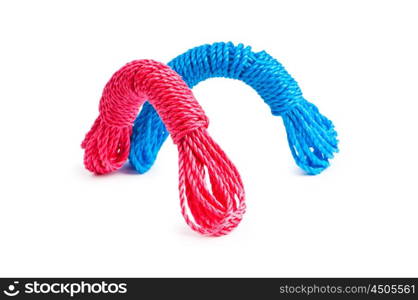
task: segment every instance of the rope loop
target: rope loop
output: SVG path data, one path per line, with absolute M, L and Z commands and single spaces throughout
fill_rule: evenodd
M 264 51 L 258 52 L 252 52 L 251 47 L 240 44 L 236 46 L 230 42 L 226 43 L 215 43 L 211 45 L 203 45 L 189 50 L 171 61 L 167 64 L 180 75 L 190 88 L 209 78 L 222 77 L 240 80 L 254 88 L 271 110 L 273 116 L 281 116 L 285 125 L 290 149 L 297 165 L 310 174 L 318 174 L 329 166 L 329 161 L 338 150 L 337 134 L 331 121 L 321 114 L 315 106 L 304 98 L 301 90 L 297 83 L 277 60 Z M 146 102 L 133 127 L 130 161 L 134 168 L 140 173 L 146 172 L 153 164 L 161 147 L 168 135 L 166 128 L 151 105 Z
M 101 98 L 99 108 L 100 114 L 87 134 L 81 146 L 85 149 L 84 164 L 87 169 L 97 174 L 105 174 L 120 168 L 128 158 L 133 122 L 141 106 L 147 99 L 155 108 L 178 147 L 179 155 L 179 187 L 181 210 L 188 225 L 194 230 L 202 234 L 213 236 L 220 236 L 228 233 L 238 225 L 245 211 L 245 198 L 243 185 L 238 171 L 222 150 L 210 136 L 207 132 L 208 120 L 203 110 L 194 97 L 191 90 L 176 72 L 166 65 L 150 60 L 138 60 L 127 64 L 114 74 L 105 87 Z M 211 182 L 206 182 L 208 177 Z

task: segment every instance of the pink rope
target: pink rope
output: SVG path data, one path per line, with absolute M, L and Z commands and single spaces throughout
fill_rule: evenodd
M 245 198 L 243 185 L 239 174 L 236 168 L 216 142 L 207 134 L 208 118 L 188 87 L 178 74 L 169 67 L 161 63 L 150 60 L 138 60 L 127 64 L 113 75 L 109 82 L 105 86 L 99 106 L 100 114 L 91 129 L 86 135 L 81 147 L 85 148 L 84 163 L 87 169 L 97 174 L 103 174 L 111 172 L 121 167 L 128 158 L 130 146 L 130 137 L 134 120 L 142 104 L 147 100 L 153 105 L 164 123 L 179 151 L 179 186 L 181 210 L 187 224 L 194 230 L 205 235 L 218 236 L 226 234 L 238 225 L 245 211 Z

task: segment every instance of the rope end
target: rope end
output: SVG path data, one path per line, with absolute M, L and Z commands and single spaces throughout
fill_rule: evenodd
M 284 124 L 286 129 L 289 146 L 292 154 L 298 166 L 304 170 L 308 175 L 317 175 L 327 168 L 330 164 L 329 160 L 333 158 L 334 154 L 338 152 L 338 144 L 337 133 L 332 122 L 320 113 L 316 106 L 306 100 L 293 109 L 282 114 Z
M 84 150 L 85 148 L 84 159 L 84 164 L 87 170 L 99 175 L 109 173 L 120 168 L 128 158 L 130 142 L 131 127 L 116 127 L 108 125 L 99 117 L 98 117 L 90 130 L 87 134 L 81 145 Z

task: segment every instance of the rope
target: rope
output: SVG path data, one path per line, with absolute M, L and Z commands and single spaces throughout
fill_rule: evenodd
M 255 89 L 262 98 L 270 107 L 273 115 L 282 117 L 286 129 L 289 146 L 297 165 L 310 175 L 318 174 L 329 166 L 329 161 L 338 150 L 337 134 L 331 121 L 319 113 L 315 105 L 305 100 L 297 83 L 287 72 L 281 64 L 264 51 L 254 53 L 249 46 L 245 47 L 241 44 L 235 46 L 231 43 L 216 43 L 211 45 L 205 45 L 194 48 L 175 58 L 167 64 L 179 74 L 191 89 L 200 82 L 213 77 L 223 77 L 241 80 Z M 168 135 L 167 130 L 154 109 L 149 103 L 145 103 L 142 110 L 136 120 L 133 128 L 130 162 L 139 173 L 145 173 L 152 166 L 161 147 Z
M 115 73 L 105 87 L 100 102 L 99 109 L 100 113 L 81 145 L 85 149 L 84 160 L 85 168 L 97 174 L 105 174 L 120 168 L 128 158 L 133 122 L 141 105 L 148 99 L 155 108 L 165 125 L 179 151 L 179 187 L 181 210 L 188 225 L 194 230 L 205 235 L 218 236 L 226 234 L 238 225 L 245 210 L 245 201 L 243 185 L 239 174 L 235 167 L 222 150 L 207 133 L 208 121 L 203 110 L 194 97 L 191 91 L 177 73 L 167 66 L 151 60 L 140 60 L 129 63 Z M 210 179 L 210 184 L 206 182 L 206 177 Z

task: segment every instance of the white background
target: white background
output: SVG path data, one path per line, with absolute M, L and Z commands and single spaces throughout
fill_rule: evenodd
M 2 1 L 0 5 L 0 141 L 1 168 L 0 193 L 0 276 L 373 276 L 418 276 L 417 160 L 418 62 L 418 9 L 416 1 L 212 1 Z M 193 89 L 211 121 L 209 131 L 238 167 L 245 183 L 248 209 L 243 221 L 232 234 L 219 238 L 200 237 L 186 226 L 180 212 L 177 188 L 177 151 L 171 140 L 165 144 L 153 169 L 145 175 L 137 175 L 128 166 L 116 173 L 100 177 L 94 176 L 84 169 L 80 144 L 95 119 L 102 88 L 113 73 L 130 60 L 146 58 L 167 62 L 188 49 L 202 44 L 229 40 L 252 46 L 255 51 L 265 50 L 278 59 L 299 83 L 306 98 L 316 104 L 335 124 L 339 134 L 341 150 L 328 170 L 316 177 L 303 175 L 293 162 L 280 118 L 271 116 L 269 109 L 251 88 L 238 81 L 212 78 Z

